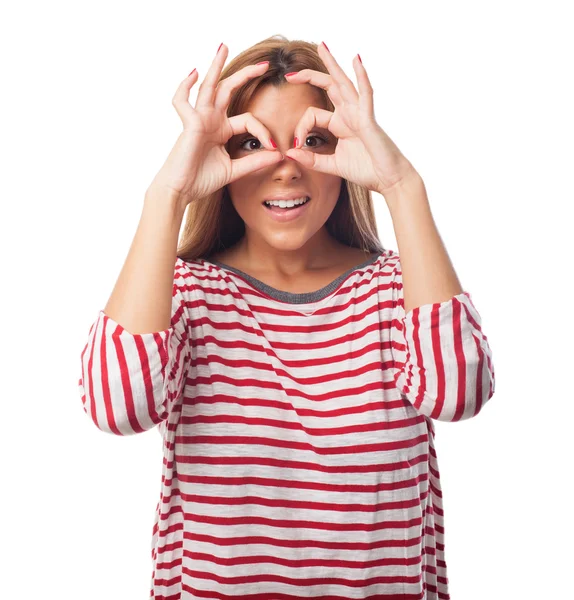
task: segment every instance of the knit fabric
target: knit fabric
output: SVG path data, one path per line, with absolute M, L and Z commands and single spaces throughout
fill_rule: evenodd
M 297 294 L 277 290 L 232 267 L 205 260 L 175 261 L 171 328 L 156 333 L 132 334 L 100 310 L 92 326 L 81 359 L 80 393 L 85 411 L 100 430 L 124 437 L 156 428 L 164 439 L 161 491 L 152 531 L 152 571 L 150 597 L 158 599 L 278 600 L 313 599 L 449 600 L 442 493 L 435 444 L 434 420 L 454 422 L 476 416 L 494 393 L 495 381 L 491 349 L 481 327 L 481 318 L 467 290 L 443 302 L 404 311 L 401 265 L 398 253 L 386 249 L 316 292 Z

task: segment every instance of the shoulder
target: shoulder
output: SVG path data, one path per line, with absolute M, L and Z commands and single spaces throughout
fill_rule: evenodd
M 185 260 L 178 256 L 176 259 L 174 271 L 174 284 L 178 286 L 200 285 L 202 280 L 205 278 L 209 270 L 205 264 L 200 259 L 190 260 Z
M 218 282 L 222 285 L 226 284 L 222 271 L 208 261 L 200 259 L 185 260 L 178 256 L 175 263 L 174 278 L 174 284 L 182 289 L 187 291 L 203 289 L 212 289 L 218 286 Z
M 399 265 L 400 264 L 400 260 L 398 252 L 392 249 L 385 249 L 378 258 L 376 262 L 383 268 L 384 267 L 385 272 L 390 272 L 392 274 Z
M 376 283 L 379 293 L 384 292 L 392 292 L 401 282 L 401 275 L 400 258 L 397 251 L 390 249 L 385 249 L 375 262 L 376 267 L 375 271 Z
M 379 268 L 379 272 L 381 276 L 386 275 L 390 277 L 394 277 L 396 269 L 400 269 L 399 265 L 400 265 L 399 255 L 397 251 L 390 249 L 384 249 L 375 262 L 375 263 Z

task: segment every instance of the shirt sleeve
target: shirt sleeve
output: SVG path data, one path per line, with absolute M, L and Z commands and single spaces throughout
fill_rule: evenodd
M 145 431 L 166 420 L 171 411 L 182 395 L 185 384 L 190 351 L 187 322 L 188 312 L 182 290 L 184 279 L 178 271 L 181 261 L 177 258 L 172 299 L 171 323 L 169 328 L 162 331 L 138 334 L 132 334 L 101 310 L 90 328 L 87 342 L 81 355 L 81 376 L 78 383 L 84 410 L 100 430 L 118 435 L 129 435 Z
M 393 314 L 391 326 L 391 350 L 396 368 L 394 378 L 396 386 L 418 412 L 438 421 L 457 421 L 467 419 L 477 415 L 495 391 L 495 376 L 492 358 L 492 352 L 482 328 L 481 318 L 468 292 L 464 291 L 443 302 L 419 306 L 405 314 L 400 259 L 396 260 L 393 284 Z

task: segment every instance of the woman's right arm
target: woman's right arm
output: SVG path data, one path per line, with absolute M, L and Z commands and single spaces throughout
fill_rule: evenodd
M 183 123 L 183 129 L 169 155 L 146 192 L 144 206 L 137 232 L 122 270 L 107 304 L 90 330 L 88 342 L 82 354 L 82 376 L 79 383 L 84 409 L 100 429 L 121 436 L 148 430 L 166 419 L 183 392 L 191 345 L 188 339 L 190 315 L 182 296 L 183 282 L 189 274 L 183 264 L 177 264 L 177 248 L 180 228 L 188 203 L 205 200 L 227 184 L 255 171 L 283 160 L 283 156 L 271 142 L 269 130 L 250 113 L 226 117 L 231 94 L 251 78 L 262 75 L 269 63 L 246 66 L 219 82 L 228 48 L 222 43 L 199 90 L 196 108 L 189 103 L 190 90 L 199 77 L 195 69 L 180 83 L 172 102 Z M 263 140 L 267 148 L 232 160 L 224 146 L 231 137 L 247 132 Z M 183 279 L 178 278 L 178 265 Z
M 143 209 L 138 227 L 124 265 L 105 308 L 104 312 L 131 333 L 145 333 L 164 330 L 170 326 L 171 318 L 171 300 L 178 239 L 185 208 L 175 194 L 164 191 L 154 190 L 151 186 L 146 192 Z
M 150 187 L 146 193 L 143 209 L 138 227 L 127 257 L 106 307 L 100 312 L 89 333 L 88 341 L 82 353 L 82 374 L 79 383 L 84 409 L 99 429 L 119 435 L 128 435 L 148 430 L 166 418 L 183 391 L 189 347 L 185 310 L 182 293 L 183 279 L 177 277 L 177 245 L 185 208 L 175 195 Z

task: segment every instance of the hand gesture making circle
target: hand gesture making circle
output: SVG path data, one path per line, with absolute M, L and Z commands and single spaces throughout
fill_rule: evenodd
M 253 77 L 261 75 L 268 67 L 268 63 L 247 66 L 217 83 L 229 51 L 222 43 L 204 80 L 200 85 L 195 108 L 189 102 L 190 89 L 198 81 L 198 74 L 195 69 L 178 87 L 172 102 L 183 123 L 184 128 L 164 164 L 149 187 L 174 193 L 186 205 L 193 200 L 207 196 L 249 173 L 281 161 L 285 157 L 270 143 L 270 131 L 249 112 L 228 118 L 226 113 L 233 91 Z M 259 139 L 267 149 L 232 161 L 224 145 L 231 137 L 248 131 Z
M 295 136 L 300 140 L 295 149 L 288 150 L 285 155 L 300 162 L 304 167 L 338 176 L 384 195 L 406 178 L 417 174 L 412 165 L 378 124 L 374 117 L 373 91 L 368 75 L 359 56 L 355 57 L 353 63 L 358 83 L 358 91 L 323 43 L 318 46 L 318 52 L 329 74 L 307 68 L 285 78 L 292 84 L 309 83 L 326 91 L 335 108 L 334 112 L 311 106 L 306 111 L 296 127 Z M 334 154 L 311 153 L 299 147 L 313 127 L 324 127 L 339 139 Z

